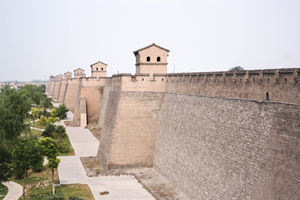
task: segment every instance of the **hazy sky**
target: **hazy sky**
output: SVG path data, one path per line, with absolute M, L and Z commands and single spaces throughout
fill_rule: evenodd
M 49 75 L 54 75 L 82 67 L 90 76 L 90 64 L 100 60 L 108 64 L 108 74 L 123 73 L 135 73 L 135 60 L 133 51 L 154 42 L 170 50 L 168 72 L 209 71 L 227 70 L 235 66 L 241 66 L 247 69 L 268 68 L 300 67 L 300 0 L 176 0 L 63 0 L 0 0 L 0 81 L 11 80 L 47 79 Z

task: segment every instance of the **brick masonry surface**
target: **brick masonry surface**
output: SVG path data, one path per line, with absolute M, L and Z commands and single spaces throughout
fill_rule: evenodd
M 275 103 L 262 103 L 253 101 L 203 97 L 191 95 L 166 94 L 162 107 L 161 128 L 156 141 L 156 147 L 154 165 L 158 170 L 193 199 L 252 199 L 258 200 L 300 199 L 300 106 Z

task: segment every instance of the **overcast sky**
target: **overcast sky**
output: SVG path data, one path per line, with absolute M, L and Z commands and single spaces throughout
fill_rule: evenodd
M 81 67 L 90 75 L 90 64 L 100 60 L 108 64 L 108 74 L 123 73 L 135 73 L 135 60 L 133 51 L 148 45 L 154 42 L 170 50 L 168 72 L 209 71 L 216 71 L 227 70 L 232 67 L 239 66 L 249 69 L 300 67 L 300 0 L 172 0 L 47 0 L 0 0 L 0 81 L 13 80 L 21 80 L 46 79 L 51 75 L 72 71 L 76 68 Z

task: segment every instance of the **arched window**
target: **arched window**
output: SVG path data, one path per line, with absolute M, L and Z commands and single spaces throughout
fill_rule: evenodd
M 103 68 L 101 68 L 101 71 L 103 71 Z
M 147 62 L 150 62 L 150 57 L 148 56 L 147 58 Z
M 160 62 L 161 60 L 161 58 L 159 57 L 157 57 L 157 62 Z
M 98 68 L 96 68 L 96 71 L 98 71 Z

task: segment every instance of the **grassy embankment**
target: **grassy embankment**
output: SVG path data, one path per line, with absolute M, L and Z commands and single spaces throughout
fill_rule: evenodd
M 40 172 L 36 172 L 30 171 L 26 183 L 26 199 L 31 200 L 35 200 L 52 199 L 51 173 L 50 169 L 45 168 Z M 88 186 L 89 185 L 73 184 L 71 185 L 66 185 L 56 186 L 56 195 L 59 197 L 65 197 L 63 198 L 67 200 L 70 199 L 68 198 L 73 196 L 81 198 L 86 200 L 90 200 L 94 199 L 92 194 Z M 23 183 L 23 179 L 19 179 L 11 178 L 11 180 L 20 184 L 21 186 Z M 57 170 L 55 170 L 55 181 L 57 185 L 59 183 L 58 174 Z M 21 197 L 20 200 L 22 199 Z
M 7 187 L 0 183 L 0 200 L 4 199 L 4 198 L 8 191 Z

